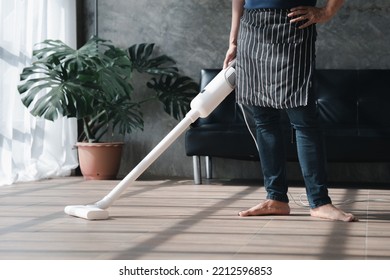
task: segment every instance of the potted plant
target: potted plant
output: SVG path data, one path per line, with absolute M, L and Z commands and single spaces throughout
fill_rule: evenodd
M 29 66 L 24 68 L 20 76 L 21 83 L 18 87 L 22 102 L 30 111 L 32 115 L 53 121 L 60 116 L 77 119 L 82 128 L 79 139 L 78 145 L 80 167 L 85 179 L 111 179 L 116 177 L 120 162 L 114 163 L 108 160 L 99 160 L 92 165 L 98 165 L 99 170 L 86 173 L 85 160 L 80 158 L 82 149 L 97 144 L 107 147 L 119 147 L 120 151 L 123 143 L 101 143 L 102 137 L 110 131 L 114 134 L 124 135 L 138 129 L 142 130 L 144 125 L 141 107 L 143 103 L 155 100 L 162 102 L 165 112 L 177 119 L 182 118 L 189 109 L 189 103 L 196 94 L 199 86 L 189 77 L 180 75 L 173 59 L 165 55 L 154 56 L 154 44 L 138 44 L 125 49 L 114 46 L 110 41 L 93 36 L 87 43 L 77 50 L 70 47 L 59 40 L 44 40 L 33 52 L 34 62 Z M 131 79 L 135 70 L 150 76 L 146 84 L 153 94 L 136 99 Z M 108 162 L 111 167 L 115 166 L 111 172 L 102 171 L 100 164 Z M 109 151 L 108 156 L 113 159 L 114 152 Z M 97 148 L 89 148 L 88 155 L 93 151 Z

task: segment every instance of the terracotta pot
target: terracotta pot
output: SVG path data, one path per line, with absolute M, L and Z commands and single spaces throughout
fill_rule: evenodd
M 107 143 L 88 143 L 80 142 L 75 145 L 78 147 L 78 151 L 79 161 L 81 172 L 84 178 L 88 180 L 107 180 L 116 179 L 117 174 L 119 170 L 121 158 L 123 144 L 125 144 L 121 142 Z

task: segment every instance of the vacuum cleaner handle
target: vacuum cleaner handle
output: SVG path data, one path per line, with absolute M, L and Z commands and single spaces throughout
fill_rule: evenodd
M 205 118 L 230 94 L 235 87 L 235 60 L 233 60 L 228 67 L 219 72 L 215 78 L 207 84 L 205 88 L 193 99 L 190 105 L 191 109 L 196 110 L 200 113 L 200 117 Z

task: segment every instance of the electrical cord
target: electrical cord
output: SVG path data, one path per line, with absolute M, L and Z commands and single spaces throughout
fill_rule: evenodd
M 255 145 L 257 149 L 258 152 L 259 150 L 259 149 L 256 138 L 252 132 L 246 116 L 245 111 L 242 104 L 238 104 L 241 109 L 244 119 L 246 125 L 248 130 L 254 141 Z

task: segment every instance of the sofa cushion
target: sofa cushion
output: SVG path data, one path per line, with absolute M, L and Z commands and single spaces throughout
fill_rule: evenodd
M 319 123 L 325 134 L 332 135 L 336 134 L 340 136 L 347 135 L 357 135 L 358 128 L 357 119 L 357 112 L 356 101 L 358 93 L 357 84 L 357 75 L 356 71 L 350 70 L 316 70 L 314 77 L 314 90 L 316 99 L 319 121 Z

